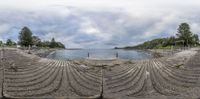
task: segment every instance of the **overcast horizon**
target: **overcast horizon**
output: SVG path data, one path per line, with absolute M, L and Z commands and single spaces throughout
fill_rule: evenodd
M 139 44 L 145 41 L 150 40 L 157 38 L 164 37 L 175 36 L 177 29 L 179 24 L 185 22 L 189 23 L 191 27 L 191 31 L 196 34 L 200 35 L 200 1 L 196 0 L 186 0 L 188 1 L 180 0 L 151 0 L 151 2 L 148 0 L 5 0 L 0 0 L 0 40 L 6 41 L 7 39 L 11 39 L 17 41 L 20 30 L 25 26 L 29 27 L 34 34 L 44 40 L 49 40 L 53 37 L 58 41 L 62 42 L 68 48 L 112 48 L 116 46 L 120 47 L 124 46 L 133 45 Z

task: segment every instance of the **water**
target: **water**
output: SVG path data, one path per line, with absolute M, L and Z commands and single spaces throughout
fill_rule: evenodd
M 114 49 L 82 49 L 80 50 L 59 50 L 54 52 L 47 56 L 47 58 L 55 59 L 68 60 L 79 59 L 83 59 L 88 58 L 88 52 L 89 54 L 89 58 L 92 59 L 115 59 L 118 53 L 118 58 L 125 59 L 137 59 L 135 60 L 147 59 L 152 58 L 152 55 L 149 53 L 145 51 L 137 50 L 130 50 L 116 49 L 118 50 Z

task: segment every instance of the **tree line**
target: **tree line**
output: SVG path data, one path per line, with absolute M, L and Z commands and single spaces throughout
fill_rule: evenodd
M 4 43 L 3 41 L 0 41 L 0 46 L 7 45 L 5 46 L 14 47 L 18 44 L 10 39 L 6 39 L 8 40 Z
M 160 38 L 154 39 L 150 41 L 147 41 L 142 44 L 141 44 L 134 46 L 128 46 L 123 48 L 127 49 L 131 49 L 133 48 L 140 49 L 146 49 L 163 48 L 171 48 L 172 46 L 185 47 L 189 47 L 200 46 L 199 39 L 198 35 L 197 34 L 193 34 L 190 29 L 190 27 L 188 23 L 181 23 L 178 28 L 177 31 L 176 36 L 173 36 L 165 38 Z
M 19 33 L 19 38 L 18 36 L 19 41 L 17 43 L 11 40 L 12 39 L 7 39 L 6 43 L 3 45 L 10 46 L 16 46 L 17 44 L 21 46 L 22 47 L 30 47 L 28 46 L 35 47 L 40 47 L 55 48 L 65 48 L 64 44 L 63 44 L 60 42 L 55 41 L 55 38 L 52 38 L 51 41 L 42 41 L 38 36 L 34 36 L 30 29 L 27 27 L 23 27 Z M 3 44 L 3 43 L 1 40 L 0 43 L 1 47 Z

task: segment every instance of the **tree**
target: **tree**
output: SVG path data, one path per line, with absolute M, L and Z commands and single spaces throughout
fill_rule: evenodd
M 0 48 L 3 44 L 3 41 L 0 41 Z
M 57 46 L 57 44 L 54 38 L 52 38 L 50 44 L 50 46 L 48 47 L 52 48 L 56 48 Z
M 193 37 L 193 43 L 196 44 L 194 45 L 199 44 L 199 38 L 197 34 L 194 34 Z
M 164 47 L 170 46 L 174 46 L 175 44 L 176 38 L 174 36 L 169 36 L 171 37 L 163 39 L 164 41 L 165 42 L 161 45 Z
M 7 39 L 6 44 L 8 46 L 12 46 L 12 40 L 11 39 Z
M 42 47 L 49 47 L 50 46 L 50 42 L 48 41 L 43 41 L 42 43 Z
M 16 46 L 16 43 L 10 39 L 7 39 L 6 44 L 8 46 Z
M 32 34 L 31 30 L 27 27 L 23 27 L 19 34 L 19 44 L 22 46 L 28 47 L 30 44 L 32 47 L 33 43 L 32 38 Z
M 37 36 L 33 36 L 32 39 L 33 45 L 38 46 L 38 47 L 42 46 L 41 41 L 41 39 Z
M 57 42 L 58 46 L 56 47 L 61 48 L 65 48 L 65 45 L 60 42 Z
M 189 24 L 185 23 L 181 23 L 179 26 L 177 34 L 176 34 L 179 40 L 183 40 L 184 42 L 184 46 L 189 46 L 187 45 L 192 44 L 193 39 L 193 35 L 191 31 L 190 32 L 190 28 Z

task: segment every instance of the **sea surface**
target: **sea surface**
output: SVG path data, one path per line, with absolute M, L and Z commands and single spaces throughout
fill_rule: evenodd
M 136 59 L 134 60 L 148 59 L 154 57 L 149 52 L 141 50 L 132 50 L 116 49 L 81 49 L 77 50 L 58 50 L 54 52 L 53 52 L 47 56 L 47 58 L 56 59 L 65 60 L 82 59 L 88 58 L 91 59 L 101 59 L 99 60 L 113 59 L 117 58 L 124 59 Z

